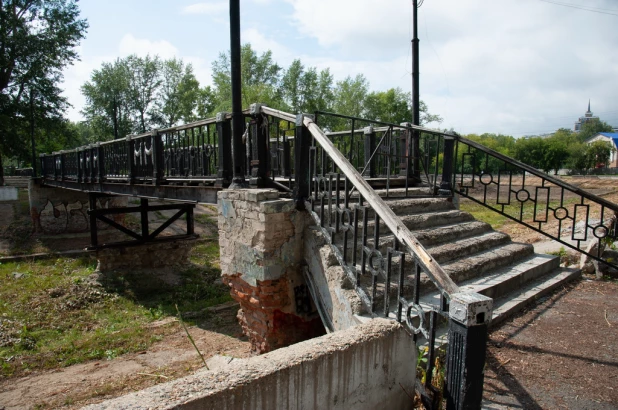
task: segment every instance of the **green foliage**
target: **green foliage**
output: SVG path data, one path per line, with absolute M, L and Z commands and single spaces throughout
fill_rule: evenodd
M 613 132 L 613 127 L 607 123 L 603 121 L 595 119 L 595 120 L 585 122 L 582 126 L 581 130 L 577 134 L 579 141 L 583 142 L 601 132 Z
M 215 263 L 218 256 L 218 247 L 216 241 L 197 243 L 191 258 L 192 266 L 180 272 L 180 283 L 173 286 L 159 286 L 153 291 L 143 290 L 144 278 L 131 278 L 129 271 L 125 277 L 113 276 L 99 284 L 93 281 L 92 275 L 97 262 L 90 259 L 57 259 L 0 264 L 0 351 L 0 377 L 23 374 L 26 369 L 36 370 L 61 367 L 96 359 L 112 359 L 125 353 L 143 350 L 163 336 L 179 329 L 176 325 L 160 326 L 148 326 L 154 321 L 177 316 L 176 304 L 181 312 L 191 312 L 192 320 L 207 319 L 208 313 L 200 313 L 204 308 L 231 300 L 227 287 L 217 282 L 221 272 Z M 15 271 L 24 275 L 18 277 Z
M 30 128 L 33 124 L 39 130 L 37 139 L 49 129 L 57 129 L 63 125 L 62 114 L 67 106 L 67 101 L 61 94 L 60 84 L 63 78 L 62 70 L 78 58 L 75 48 L 84 36 L 88 26 L 85 20 L 79 19 L 79 10 L 75 0 L 18 0 L 4 1 L 0 2 L 0 186 L 3 182 L 2 167 L 2 157 L 15 157 L 25 160 L 29 160 L 30 136 Z

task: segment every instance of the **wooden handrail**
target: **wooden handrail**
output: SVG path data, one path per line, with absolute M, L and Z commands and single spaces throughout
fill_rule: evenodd
M 334 162 L 371 206 L 398 240 L 406 246 L 411 253 L 415 256 L 425 272 L 441 291 L 443 293 L 450 295 L 458 292 L 459 288 L 455 283 L 416 238 L 401 220 L 367 182 L 338 149 L 334 145 L 321 128 L 309 117 L 304 117 L 303 122 L 319 145 L 323 148 Z

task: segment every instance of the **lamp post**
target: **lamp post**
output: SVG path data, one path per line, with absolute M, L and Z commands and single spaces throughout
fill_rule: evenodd
M 241 50 L 240 27 L 240 9 L 239 0 L 230 0 L 230 22 L 231 78 L 232 104 L 232 145 L 233 167 L 233 178 L 229 189 L 247 188 L 249 186 L 245 179 L 242 136 L 244 131 L 244 119 L 242 111 L 241 94 Z
M 413 125 L 420 126 L 420 110 L 419 103 L 420 105 L 419 88 L 419 50 L 418 27 L 418 21 L 417 17 L 418 11 L 418 0 L 413 0 L 413 28 L 412 51 L 412 59 L 413 63 L 412 72 L 413 99 L 412 104 Z

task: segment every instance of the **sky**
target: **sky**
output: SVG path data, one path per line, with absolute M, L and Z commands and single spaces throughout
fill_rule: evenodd
M 440 128 L 452 128 L 462 134 L 490 132 L 516 136 L 551 133 L 561 127 L 568 128 L 586 111 L 589 99 L 593 113 L 618 128 L 618 0 L 424 0 L 418 11 L 420 47 L 420 96 L 432 113 L 444 117 Z M 284 67 L 299 58 L 306 67 L 329 68 L 336 81 L 361 73 L 369 80 L 371 91 L 381 91 L 396 87 L 411 92 L 412 0 L 241 0 L 241 42 L 248 43 L 259 53 L 271 50 L 275 61 Z M 163 58 L 178 57 L 192 64 L 200 84 L 211 84 L 211 65 L 221 52 L 230 50 L 228 1 L 147 0 L 81 0 L 78 4 L 89 25 L 88 33 L 78 48 L 81 60 L 65 70 L 64 91 L 73 107 L 68 114 L 72 121 L 83 120 L 80 113 L 85 101 L 79 89 L 103 63 L 133 54 L 156 54 Z

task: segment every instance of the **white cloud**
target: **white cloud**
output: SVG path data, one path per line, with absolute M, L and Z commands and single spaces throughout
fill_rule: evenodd
M 138 56 L 155 55 L 165 59 L 175 57 L 178 53 L 178 49 L 169 42 L 165 40 L 154 41 L 147 39 L 141 39 L 137 38 L 130 33 L 128 33 L 121 39 L 118 50 L 122 56 L 133 54 L 137 54 Z
M 241 32 L 241 39 L 242 43 L 250 43 L 253 50 L 259 53 L 263 53 L 271 50 L 274 60 L 281 65 L 287 66 L 294 60 L 294 53 L 275 39 L 267 37 L 260 31 L 254 28 L 249 28 Z
M 446 119 L 442 126 L 452 126 L 462 132 L 501 132 L 519 135 L 552 131 L 560 127 L 569 127 L 584 112 L 589 97 L 602 119 L 618 125 L 617 106 L 608 83 L 615 78 L 618 71 L 618 55 L 614 52 L 618 37 L 614 17 L 538 2 L 490 2 L 478 0 L 443 0 L 424 3 L 419 12 L 421 98 L 427 102 L 431 111 L 442 115 Z M 373 90 L 399 86 L 410 92 L 410 74 L 411 3 L 398 0 L 339 2 L 324 0 L 286 0 L 293 8 L 292 16 L 301 33 L 322 47 L 311 58 L 315 65 L 330 68 L 338 79 L 361 72 L 370 80 Z M 600 0 L 592 0 L 589 5 L 608 8 L 612 3 Z M 602 112 L 614 112 L 613 116 L 602 116 Z
M 220 14 L 225 12 L 229 10 L 229 3 L 225 2 L 205 2 L 201 3 L 197 3 L 186 6 L 182 8 L 182 14 L 205 14 L 209 15 L 216 14 Z

